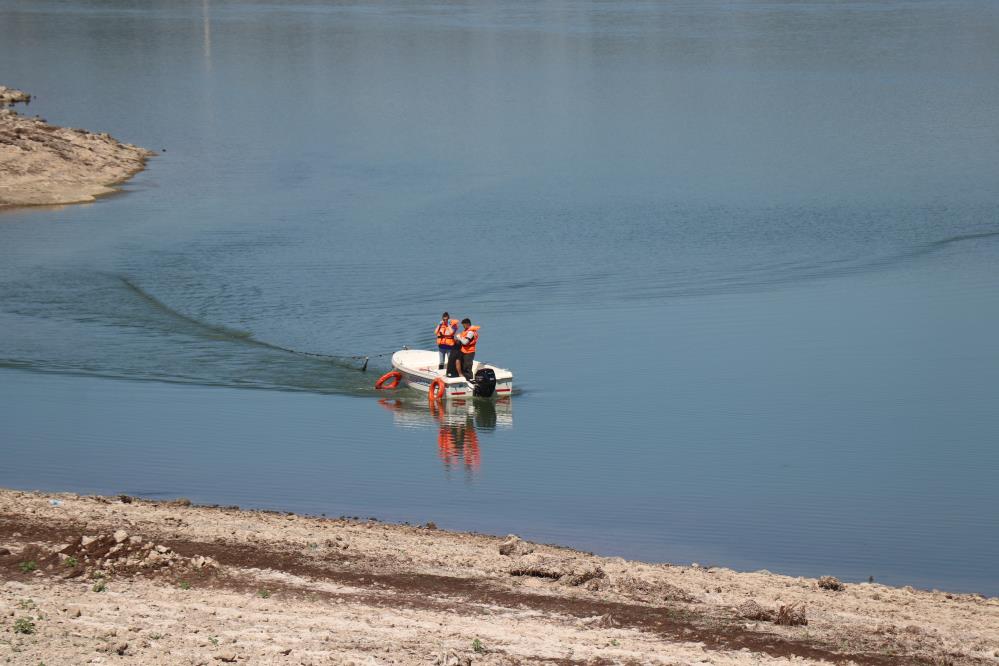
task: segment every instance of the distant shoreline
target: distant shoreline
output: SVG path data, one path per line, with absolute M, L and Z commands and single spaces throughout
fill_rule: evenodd
M 147 161 L 154 153 L 138 146 L 122 143 L 107 134 L 50 125 L 44 119 L 24 116 L 9 108 L 12 104 L 27 103 L 32 99 L 29 94 L 0 85 L 0 211 L 21 207 L 58 205 L 93 202 L 97 197 L 117 191 L 115 187 L 144 169 Z
M 15 654 L 17 663 L 82 663 L 96 653 L 127 656 L 136 663 L 345 663 L 372 658 L 406 664 L 621 663 L 806 664 L 994 664 L 999 652 L 999 598 L 791 577 L 764 572 L 742 573 L 722 568 L 641 563 L 501 537 L 439 530 L 434 526 L 389 525 L 374 520 L 315 518 L 288 513 L 196 506 L 185 500 L 156 502 L 127 496 L 105 497 L 0 490 L 0 630 L 0 659 Z

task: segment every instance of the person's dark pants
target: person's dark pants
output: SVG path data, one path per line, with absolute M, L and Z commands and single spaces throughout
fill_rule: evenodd
M 466 379 L 471 380 L 473 377 L 473 364 L 475 352 L 470 353 L 462 353 L 462 370 Z
M 451 350 L 448 358 L 446 375 L 449 377 L 457 377 L 459 373 L 458 373 L 456 364 L 459 359 L 464 359 L 459 347 L 455 346 Z M 462 360 L 462 364 L 464 367 L 464 360 Z

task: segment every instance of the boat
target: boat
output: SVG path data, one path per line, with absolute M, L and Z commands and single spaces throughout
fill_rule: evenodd
M 513 385 L 513 376 L 512 371 L 474 360 L 472 369 L 473 381 L 469 381 L 462 377 L 447 377 L 445 369 L 439 369 L 439 351 L 403 349 L 394 353 L 390 359 L 394 370 L 379 378 L 376 388 L 395 388 L 401 384 L 428 394 L 431 399 L 468 399 L 472 397 L 494 399 L 509 397 L 512 393 Z

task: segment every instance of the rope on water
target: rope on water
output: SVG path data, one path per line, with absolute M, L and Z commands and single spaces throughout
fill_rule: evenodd
M 372 358 L 377 358 L 385 356 L 390 356 L 394 351 L 365 355 L 334 355 L 303 351 L 283 347 L 269 343 L 266 344 L 270 347 L 293 354 L 297 355 L 328 359 L 340 361 L 345 360 L 350 360 L 363 361 L 361 372 L 366 372 L 369 360 Z

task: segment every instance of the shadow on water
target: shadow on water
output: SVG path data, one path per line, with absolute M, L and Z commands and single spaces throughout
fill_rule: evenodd
M 469 473 L 476 473 L 481 468 L 481 455 L 479 432 L 512 428 L 513 424 L 512 403 L 509 398 L 499 400 L 452 400 L 441 402 L 399 399 L 380 399 L 379 405 L 392 413 L 395 424 L 400 427 L 436 430 L 438 455 L 448 471 L 462 467 Z

